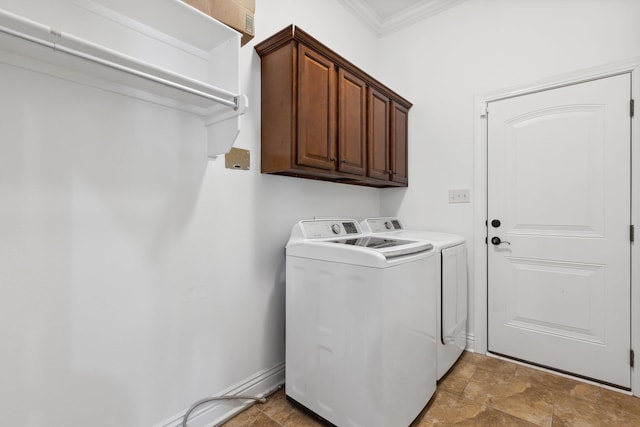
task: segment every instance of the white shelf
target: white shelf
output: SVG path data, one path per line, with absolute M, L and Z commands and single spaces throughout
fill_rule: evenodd
M 211 53 L 222 41 L 239 37 L 239 33 L 209 16 L 179 0 L 68 0 L 81 7 L 104 16 L 109 16 L 109 10 L 121 16 L 115 18 L 127 17 L 133 21 L 161 31 L 165 34 L 203 51 Z
M 0 61 L 16 64 L 36 71 L 71 79 L 120 93 L 203 116 L 208 131 L 210 157 L 227 152 L 231 147 L 239 130 L 237 117 L 245 112 L 248 100 L 245 96 L 140 60 L 109 48 L 15 14 L 0 8 L 0 49 L 5 53 Z M 71 0 L 75 5 L 111 21 L 118 21 L 123 26 L 139 32 L 143 29 L 151 29 L 156 39 L 159 30 L 171 44 L 181 43 L 208 54 L 214 51 L 220 43 L 234 43 L 239 50 L 239 35 L 234 31 L 177 0 L 101 0 L 97 1 Z M 237 74 L 238 62 L 232 59 L 229 64 Z

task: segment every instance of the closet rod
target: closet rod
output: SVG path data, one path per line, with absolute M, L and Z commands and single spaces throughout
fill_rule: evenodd
M 101 65 L 172 88 L 195 95 L 238 110 L 240 106 L 237 95 L 219 88 L 199 82 L 200 85 L 206 85 L 208 89 L 224 96 L 232 97 L 232 100 L 227 99 L 193 88 L 111 61 L 70 48 L 58 43 L 45 40 L 4 26 L 0 26 L 0 33 L 4 33 L 51 49 L 55 52 L 60 52 Z M 65 33 L 64 34 L 53 29 L 0 9 L 0 18 L 16 21 L 21 25 L 37 31 L 44 32 L 62 40 L 68 40 L 81 46 L 87 47 L 113 55 L 123 57 L 123 55 L 109 49 Z M 131 58 L 125 58 L 130 61 L 147 67 L 151 66 Z M 161 70 L 166 73 L 169 71 Z

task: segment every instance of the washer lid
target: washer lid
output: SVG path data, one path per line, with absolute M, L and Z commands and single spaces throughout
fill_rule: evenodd
M 350 245 L 365 248 L 369 248 L 378 251 L 387 259 L 429 251 L 433 248 L 433 244 L 417 241 L 395 239 L 373 236 L 367 236 L 353 239 L 348 239 L 330 240 L 331 243 Z
M 287 255 L 351 264 L 384 267 L 388 266 L 392 262 L 399 262 L 412 259 L 416 256 L 427 256 L 434 253 L 432 244 L 428 242 L 370 236 L 358 236 L 350 239 L 343 239 L 309 240 L 287 245 Z

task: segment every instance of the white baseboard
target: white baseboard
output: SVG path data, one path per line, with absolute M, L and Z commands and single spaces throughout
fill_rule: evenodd
M 218 393 L 212 396 L 224 396 L 243 395 L 254 396 L 260 398 L 266 396 L 283 384 L 285 379 L 285 364 L 283 362 L 271 368 L 261 371 L 229 388 Z M 189 418 L 188 427 L 207 427 L 218 426 L 253 404 L 253 402 L 244 400 L 226 400 L 211 402 L 203 405 L 192 412 Z M 181 427 L 183 417 L 188 408 L 178 414 L 158 424 L 153 427 Z
M 473 352 L 475 351 L 475 338 L 474 334 L 470 333 L 466 334 L 466 348 L 464 348 L 468 351 Z

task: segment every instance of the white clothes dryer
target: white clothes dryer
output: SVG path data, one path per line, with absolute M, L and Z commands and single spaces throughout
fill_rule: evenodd
M 382 217 L 380 218 L 369 218 L 362 221 L 361 226 L 365 234 L 400 238 L 425 240 L 432 243 L 437 254 L 438 281 L 437 292 L 437 339 L 438 343 L 437 352 L 437 376 L 438 380 L 444 376 L 458 359 L 466 347 L 468 291 L 467 252 L 466 243 L 463 237 L 452 234 L 428 231 L 414 230 L 406 230 L 399 219 L 394 217 Z
M 433 245 L 422 241 L 382 236 L 364 236 L 357 221 L 350 219 L 324 219 L 299 222 L 294 226 L 286 248 L 286 396 L 334 425 L 345 427 L 408 427 L 429 401 L 436 389 L 436 339 L 435 334 L 437 266 Z

